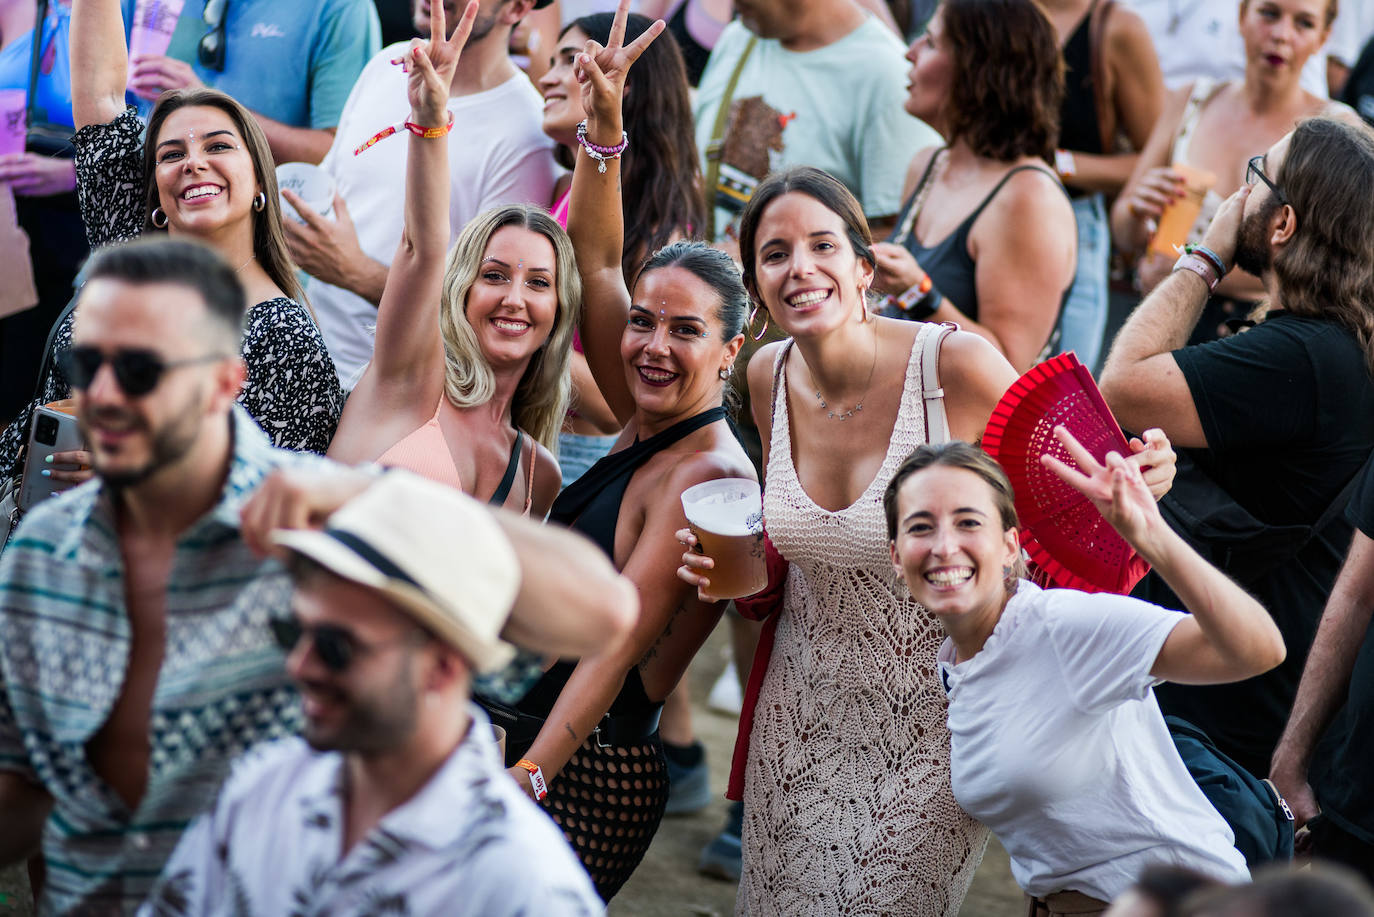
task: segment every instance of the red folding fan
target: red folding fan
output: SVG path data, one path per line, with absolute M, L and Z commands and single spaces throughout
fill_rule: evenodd
M 1100 462 L 1111 450 L 1129 456 L 1130 448 L 1089 372 L 1071 351 L 1033 367 L 1009 388 L 994 410 L 984 432 L 983 449 L 1000 463 L 1013 485 L 1023 547 L 1054 586 L 1096 592 L 1128 593 L 1150 567 L 1119 535 L 1086 497 L 1041 464 L 1041 456 L 1048 453 L 1074 466 L 1073 458 L 1054 436 L 1054 429 L 1061 424 Z

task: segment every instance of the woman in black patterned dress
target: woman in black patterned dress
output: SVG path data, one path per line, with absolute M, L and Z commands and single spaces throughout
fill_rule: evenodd
M 204 88 L 163 93 L 150 116 L 144 142 L 142 121 L 123 103 L 127 66 L 120 0 L 77 0 L 72 10 L 72 86 L 78 195 L 92 248 L 133 239 L 148 231 L 197 239 L 216 249 L 238 272 L 253 305 L 247 314 L 242 349 L 248 375 L 239 401 L 278 447 L 323 453 L 332 437 L 342 409 L 343 395 L 323 339 L 306 307 L 284 242 L 273 160 L 264 135 L 251 114 L 226 94 Z M 31 404 L 0 436 L 0 475 L 17 475 L 20 450 L 28 428 Z M 69 384 L 54 360 L 40 396 L 43 403 L 70 396 Z M 56 354 L 70 346 L 70 315 L 53 339 Z M 64 471 L 59 463 L 53 470 L 53 479 L 79 481 L 89 477 L 89 471 Z M 79 462 L 77 452 L 60 456 Z

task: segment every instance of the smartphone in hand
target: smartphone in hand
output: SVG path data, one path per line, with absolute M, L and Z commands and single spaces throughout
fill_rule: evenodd
M 55 481 L 42 475 L 43 470 L 51 467 L 46 460 L 47 456 L 55 453 L 84 449 L 84 443 L 74 415 L 48 405 L 36 407 L 33 413 L 22 479 L 17 504 L 23 512 L 40 502 L 75 485 L 68 482 Z

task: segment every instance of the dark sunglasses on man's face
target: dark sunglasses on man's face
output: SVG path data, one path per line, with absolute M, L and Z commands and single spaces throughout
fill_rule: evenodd
M 225 66 L 225 47 L 226 41 L 225 28 L 228 0 L 206 0 L 202 18 L 207 30 L 198 45 L 198 59 L 202 66 L 221 73 Z
M 73 389 L 87 389 L 104 363 L 109 362 L 119 386 L 127 396 L 136 397 L 148 394 L 158 386 L 164 374 L 172 369 L 219 360 L 224 357 L 220 354 L 211 354 L 180 360 L 166 360 L 154 351 L 139 349 L 122 349 L 108 355 L 97 348 L 89 346 L 75 346 L 59 355 L 59 365 Z
M 285 652 L 290 653 L 297 647 L 303 637 L 309 637 L 312 651 L 329 671 L 337 674 L 345 672 L 357 657 L 396 643 L 414 642 L 420 636 L 420 631 L 411 631 L 394 640 L 368 644 L 363 642 L 347 629 L 338 625 L 324 624 L 306 627 L 295 616 L 271 617 L 269 623 L 275 642 Z

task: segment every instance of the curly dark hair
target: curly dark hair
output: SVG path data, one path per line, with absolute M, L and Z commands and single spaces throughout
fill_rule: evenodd
M 1035 0 L 944 0 L 941 7 L 944 41 L 948 44 L 953 63 L 947 111 L 948 141 L 964 140 L 976 155 L 1002 162 L 1011 162 L 1028 155 L 1052 161 L 1059 134 L 1059 120 L 1064 92 L 1064 67 L 1054 27 Z
M 1356 127 L 1324 116 L 1301 121 L 1292 133 L 1288 149 L 1274 179 L 1296 216 L 1297 228 L 1289 242 L 1272 257 L 1282 306 L 1295 315 L 1332 318 L 1356 334 L 1370 370 L 1374 374 L 1374 225 L 1363 208 L 1350 203 L 1374 199 L 1374 135 L 1368 128 Z
M 670 35 L 660 35 L 644 52 L 628 75 L 623 103 L 623 118 L 630 145 L 621 162 L 625 229 L 622 267 L 628 282 L 634 278 L 644 260 L 674 237 L 702 238 L 706 218 L 687 77 L 681 51 Z M 572 20 L 561 33 L 576 27 L 604 46 L 614 21 L 614 13 L 597 13 Z M 629 14 L 624 41 L 632 42 L 654 23 L 641 14 Z M 571 169 L 574 161 L 570 150 L 560 146 L 556 153 L 559 163 Z

